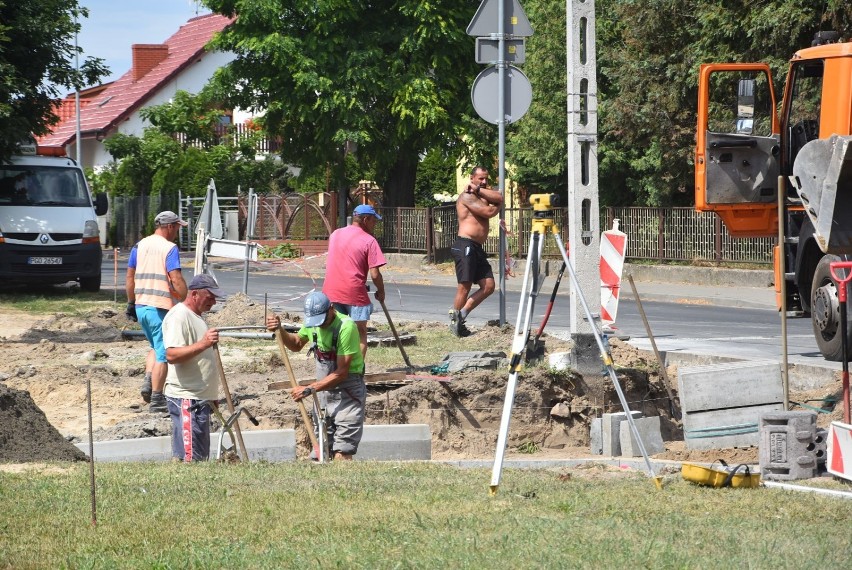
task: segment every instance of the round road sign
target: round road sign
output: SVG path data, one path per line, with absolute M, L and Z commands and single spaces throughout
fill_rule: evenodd
M 501 112 L 498 108 L 499 80 L 499 71 L 495 65 L 482 71 L 474 81 L 471 92 L 472 103 L 479 116 L 489 123 L 498 124 Z M 532 91 L 530 81 L 520 69 L 511 65 L 504 72 L 504 93 L 505 119 L 508 124 L 517 121 L 528 111 L 532 98 Z

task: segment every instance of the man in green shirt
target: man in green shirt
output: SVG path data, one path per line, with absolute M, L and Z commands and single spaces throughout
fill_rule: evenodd
M 290 394 L 296 402 L 316 392 L 326 392 L 326 429 L 332 457 L 336 460 L 351 460 L 357 451 L 362 436 L 365 417 L 366 389 L 364 378 L 364 361 L 360 346 L 360 338 L 357 326 L 352 319 L 335 311 L 326 295 L 320 292 L 312 292 L 306 299 L 304 308 L 305 322 L 297 334 L 281 331 L 284 344 L 290 350 L 298 353 L 306 344 L 311 343 L 310 352 L 314 353 L 317 365 L 317 381 L 309 385 L 292 388 Z M 280 317 L 271 314 L 266 321 L 268 330 L 275 331 L 281 327 Z

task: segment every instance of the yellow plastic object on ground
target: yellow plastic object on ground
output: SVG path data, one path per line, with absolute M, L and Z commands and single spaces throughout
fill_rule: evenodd
M 709 467 L 688 463 L 682 463 L 682 475 L 684 479 L 702 485 L 714 487 L 752 488 L 760 485 L 760 473 L 752 473 L 748 465 L 742 464 L 730 468 L 725 461 L 720 459 Z M 716 462 L 722 465 L 716 467 Z

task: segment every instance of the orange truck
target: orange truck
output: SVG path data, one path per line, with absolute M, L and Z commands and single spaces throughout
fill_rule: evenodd
M 841 42 L 836 32 L 819 32 L 811 47 L 796 52 L 790 62 L 779 112 L 769 65 L 763 64 L 704 64 L 700 69 L 695 161 L 695 193 L 697 210 L 717 212 L 732 237 L 777 237 L 779 220 L 783 223 L 783 242 L 774 249 L 776 293 L 781 309 L 781 282 L 785 280 L 787 315 L 810 316 L 818 346 L 826 360 L 840 361 L 842 357 L 840 312 L 836 286 L 830 275 L 830 262 L 852 259 L 852 115 L 852 42 Z M 852 346 L 852 329 L 847 322 L 848 337 Z M 783 254 L 784 276 L 780 271 Z

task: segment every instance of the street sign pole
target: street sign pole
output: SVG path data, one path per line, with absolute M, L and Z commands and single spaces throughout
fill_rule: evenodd
M 505 192 L 506 184 L 505 161 L 505 124 L 518 120 L 528 110 L 532 95 L 530 82 L 519 69 L 508 64 L 512 61 L 523 64 L 524 58 L 524 38 L 532 35 L 533 31 L 518 0 L 483 0 L 467 29 L 467 35 L 479 36 L 476 41 L 476 58 L 478 63 L 486 63 L 487 54 L 491 55 L 496 41 L 497 52 L 493 67 L 487 69 L 478 75 L 472 89 L 472 99 L 475 110 L 484 119 L 498 126 L 498 190 L 503 199 L 499 212 L 499 323 L 503 326 L 506 322 L 506 304 L 505 287 L 507 250 L 505 220 Z M 494 86 L 490 79 L 495 68 L 497 72 L 497 100 L 493 102 L 491 90 Z
M 505 126 L 506 122 L 505 95 L 506 80 L 505 33 L 505 3 L 512 0 L 500 0 L 498 11 L 498 78 L 499 89 L 498 94 L 498 190 L 503 199 L 500 206 L 498 235 L 499 239 L 499 254 L 498 258 L 499 270 L 499 323 L 501 327 L 506 324 L 506 303 L 505 288 L 506 270 L 505 266 L 506 254 L 505 215 Z

